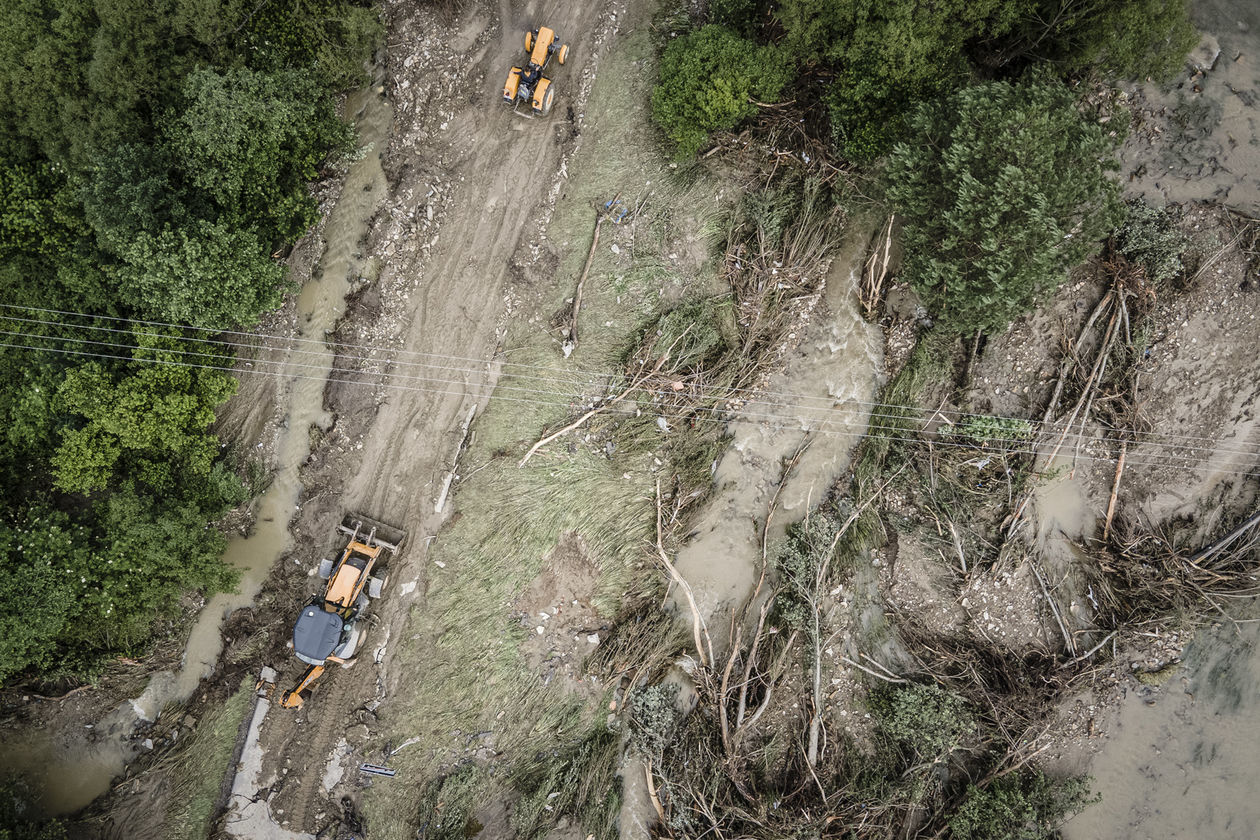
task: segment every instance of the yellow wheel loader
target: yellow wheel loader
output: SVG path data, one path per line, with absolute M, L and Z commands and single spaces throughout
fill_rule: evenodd
M 326 583 L 323 593 L 314 595 L 298 616 L 293 629 L 293 647 L 296 657 L 308 666 L 294 688 L 281 694 L 281 706 L 288 708 L 300 708 L 309 696 L 312 685 L 332 662 L 349 668 L 363 639 L 363 626 L 371 601 L 382 596 L 387 579 L 382 573 L 385 560 L 399 550 L 405 537 L 404 532 L 358 514 L 345 516 L 337 530 L 349 538 L 338 560 L 322 560 L 317 573 Z
M 524 67 L 511 67 L 503 91 L 504 102 L 512 106 L 514 111 L 518 111 L 520 104 L 528 103 L 533 115 L 546 115 L 551 109 L 554 97 L 554 88 L 551 80 L 542 76 L 553 55 L 559 65 L 564 65 L 568 55 L 568 45 L 561 44 L 559 38 L 553 30 L 546 26 L 525 32 L 525 50 L 529 57 Z

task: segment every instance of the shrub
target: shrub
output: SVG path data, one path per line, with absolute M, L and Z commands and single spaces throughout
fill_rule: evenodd
M 1057 836 L 1057 827 L 1068 816 L 1097 800 L 1090 798 L 1087 778 L 1075 777 L 1059 780 L 1052 779 L 1037 771 L 1001 776 L 984 788 L 970 786 L 962 805 L 948 821 L 954 840 L 1051 840 Z
M 1003 447 L 1007 445 L 1016 446 L 1032 437 L 1032 427 L 1029 421 L 1019 418 L 1012 418 L 987 415 L 969 415 L 955 425 L 942 427 L 942 436 L 953 438 L 962 443 L 984 448 L 997 444 Z
M 1129 203 L 1127 216 L 1114 235 L 1115 246 L 1122 255 L 1143 267 L 1150 282 L 1158 287 L 1172 283 L 1184 274 L 1183 257 L 1189 245 L 1189 239 L 1175 224 L 1172 216 L 1167 209 L 1155 209 L 1139 199 Z
M 833 514 L 817 509 L 808 518 L 789 527 L 783 541 L 777 548 L 772 557 L 773 568 L 778 579 L 779 587 L 775 602 L 775 611 L 780 624 L 789 628 L 813 631 L 813 601 L 819 571 L 836 545 L 836 536 L 842 526 L 842 520 Z
M 1120 216 L 1119 188 L 1107 174 L 1116 168 L 1113 153 L 1117 139 L 1080 113 L 1073 93 L 1059 81 L 1038 74 L 1020 83 L 992 82 L 963 89 L 942 102 L 921 104 L 910 119 L 911 137 L 895 147 L 886 170 L 888 196 L 903 218 L 904 274 L 941 325 L 960 333 L 1002 329 L 1064 281 L 1069 269 L 1086 257 Z
M 756 101 L 773 101 L 791 79 L 791 65 L 784 53 L 773 47 L 759 47 L 724 26 L 708 25 L 668 43 L 661 58 L 659 80 L 652 97 L 652 117 L 675 145 L 679 158 L 691 157 L 704 146 L 713 132 L 730 129 L 757 111 Z
M 631 699 L 630 742 L 631 750 L 646 758 L 659 762 L 664 751 L 674 740 L 680 717 L 677 706 L 678 686 L 671 684 L 659 684 L 646 687 L 635 692 Z
M 960 746 L 964 738 L 975 730 L 976 720 L 964 699 L 935 685 L 883 686 L 872 693 L 870 707 L 884 733 L 910 755 L 913 763 L 942 760 Z

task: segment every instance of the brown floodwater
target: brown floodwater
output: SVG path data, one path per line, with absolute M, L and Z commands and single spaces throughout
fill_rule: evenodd
M 1183 666 L 1161 687 L 1141 686 L 1129 691 L 1121 704 L 1105 719 L 1106 740 L 1089 767 L 1095 789 L 1103 798 L 1064 826 L 1064 840 L 1169 840 L 1176 838 L 1211 840 L 1251 840 L 1260 836 L 1260 673 L 1260 624 L 1230 625 L 1204 630 L 1186 649 Z

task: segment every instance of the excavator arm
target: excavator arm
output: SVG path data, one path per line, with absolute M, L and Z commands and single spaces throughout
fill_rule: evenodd
M 311 665 L 302 675 L 297 685 L 291 690 L 283 692 L 281 696 L 281 706 L 285 708 L 300 709 L 309 695 L 309 688 L 325 672 L 325 665 Z

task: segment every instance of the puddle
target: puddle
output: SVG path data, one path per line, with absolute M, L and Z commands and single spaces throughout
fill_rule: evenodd
M 1185 664 L 1159 690 L 1143 686 L 1131 691 L 1109 718 L 1105 743 L 1089 768 L 1093 789 L 1103 795 L 1102 801 L 1081 813 L 1062 829 L 1065 840 L 1173 838 L 1251 838 L 1260 836 L 1260 797 L 1255 796 L 1255 780 L 1260 773 L 1260 711 L 1255 700 L 1260 694 L 1260 625 L 1246 624 L 1237 632 L 1232 625 L 1204 631 L 1185 651 Z
M 247 538 L 232 538 L 223 559 L 241 572 L 237 592 L 217 594 L 206 604 L 192 630 L 179 671 L 154 674 L 142 695 L 124 702 L 87 732 L 59 735 L 36 733 L 0 744 L 10 767 L 21 770 L 40 795 L 40 805 L 50 816 L 78 810 L 106 791 L 111 781 L 137 753 L 141 746 L 128 738 L 139 722 L 155 720 L 167 704 L 188 700 L 202 679 L 212 673 L 222 651 L 221 626 L 231 612 L 252 603 L 275 561 L 291 548 L 288 526 L 301 491 L 298 469 L 310 454 L 310 426 L 327 427 L 331 419 L 323 409 L 324 380 L 332 363 L 332 354 L 322 342 L 342 314 L 351 279 L 362 275 L 364 260 L 358 250 L 374 212 L 387 187 L 380 160 L 392 121 L 392 107 L 370 87 L 348 97 L 345 114 L 356 122 L 361 146 L 369 146 L 368 154 L 350 166 L 341 196 L 324 224 L 325 250 L 319 267 L 300 292 L 297 305 L 299 338 L 322 343 L 304 343 L 287 361 L 300 376 L 287 381 L 289 414 L 279 444 L 274 479 L 259 501 L 255 531 Z

